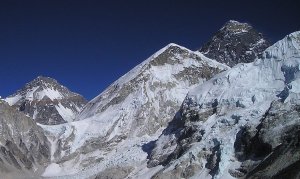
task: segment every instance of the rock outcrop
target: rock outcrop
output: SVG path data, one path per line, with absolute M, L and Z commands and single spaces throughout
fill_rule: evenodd
M 43 172 L 45 168 L 50 162 L 51 155 L 50 152 L 50 144 L 43 131 L 33 120 L 10 106 L 4 101 L 0 100 L 0 165 L 0 169 L 1 177 L 22 178 L 38 176 Z
M 260 57 L 262 53 L 266 48 L 270 46 L 270 42 L 260 33 L 256 30 L 249 24 L 245 23 L 241 23 L 236 21 L 230 20 L 205 44 L 201 47 L 199 51 L 209 58 L 217 60 L 218 62 L 223 63 L 231 67 L 235 66 L 239 63 L 246 63 L 253 62 L 255 58 Z

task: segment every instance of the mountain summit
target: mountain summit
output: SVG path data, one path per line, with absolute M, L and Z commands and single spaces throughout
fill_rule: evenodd
M 247 63 L 252 62 L 255 58 L 260 56 L 260 55 L 266 48 L 270 46 L 270 44 L 263 35 L 254 29 L 250 24 L 246 23 L 241 23 L 237 21 L 230 20 L 205 44 L 201 47 L 199 51 L 209 58 L 217 60 L 219 62 L 226 64 L 231 67 L 239 63 Z
M 217 75 L 210 80 L 190 90 L 182 105 L 178 115 L 170 124 L 156 142 L 148 163 L 149 167 L 160 165 L 165 166 L 152 178 L 181 178 L 181 176 L 189 176 L 185 178 L 299 178 L 300 174 L 299 170 L 300 152 L 299 148 L 300 142 L 300 112 L 299 108 L 300 100 L 300 78 L 299 74 L 300 56 L 300 30 L 287 36 L 264 51 L 261 57 L 250 63 L 237 65 L 231 69 Z
M 56 80 L 48 77 L 39 76 L 32 81 L 26 84 L 23 88 L 12 95 L 8 96 L 5 100 L 7 102 L 12 106 L 16 107 L 27 115 L 31 117 L 37 122 L 41 124 L 51 125 L 64 123 L 73 120 L 76 114 L 80 111 L 87 101 L 80 95 L 71 91 L 57 82 Z
M 117 172 L 125 170 L 125 174 L 128 174 L 135 165 L 140 165 L 146 157 L 150 146 L 140 146 L 146 143 L 156 139 L 176 114 L 189 90 L 197 85 L 202 83 L 217 74 L 230 68 L 229 67 L 208 58 L 198 52 L 194 52 L 175 44 L 171 43 L 158 51 L 116 81 L 100 94 L 88 103 L 77 117 L 75 121 L 62 125 L 58 125 L 44 128 L 51 139 L 59 139 L 52 142 L 55 149 L 54 161 L 62 168 L 60 175 L 71 175 L 73 171 L 85 173 L 83 178 L 94 174 L 106 178 L 125 178 L 124 174 L 113 173 L 109 171 L 117 168 Z M 52 165 L 44 172 L 44 176 L 54 176 L 49 174 Z M 86 166 L 95 167 L 94 169 L 83 171 Z M 105 161 L 101 162 L 104 157 Z

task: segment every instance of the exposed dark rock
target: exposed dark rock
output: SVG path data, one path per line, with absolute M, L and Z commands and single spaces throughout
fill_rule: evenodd
M 246 23 L 242 23 L 235 21 L 229 21 L 204 45 L 198 50 L 203 53 L 208 57 L 222 63 L 226 64 L 231 67 L 239 63 L 248 63 L 253 61 L 256 57 L 260 57 L 262 53 L 266 48 L 270 46 L 270 44 L 262 34 L 258 32 L 250 25 Z
M 300 167 L 299 163 L 300 159 L 300 114 L 297 110 L 299 106 L 297 105 L 286 104 L 275 101 L 265 115 L 261 122 L 261 124 L 254 129 L 250 127 L 243 128 L 237 135 L 235 144 L 236 154 L 238 159 L 244 163 L 239 170 L 244 170 L 243 174 L 248 178 L 279 178 L 285 176 L 289 178 L 298 178 L 300 174 Z M 250 162 L 255 161 L 257 162 Z

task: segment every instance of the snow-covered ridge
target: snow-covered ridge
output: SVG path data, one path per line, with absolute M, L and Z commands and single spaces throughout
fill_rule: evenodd
M 60 84 L 54 79 L 47 77 L 40 76 L 28 83 L 21 89 L 12 95 L 11 95 L 4 99 L 11 105 L 15 107 L 22 111 L 27 115 L 31 117 L 39 123 L 46 124 L 58 124 L 72 121 L 75 117 L 75 116 L 82 108 L 86 104 L 86 100 L 80 95 L 76 93 L 72 92 L 67 88 Z
M 300 48 L 300 34 L 299 36 L 300 31 L 296 31 L 288 35 L 283 39 L 277 42 L 273 45 L 271 47 L 267 48 L 264 54 L 263 55 L 264 58 L 272 58 L 278 60 L 291 61 L 290 58 L 296 58 L 296 59 L 300 58 L 299 52 Z
M 158 51 L 112 84 L 103 92 L 87 104 L 74 122 L 48 127 L 44 127 L 50 138 L 56 139 L 52 141 L 55 151 L 53 154 L 53 163 L 59 163 L 62 157 L 64 162 L 59 164 L 61 171 L 54 175 L 70 175 L 71 178 L 74 173 L 79 173 L 78 176 L 90 176 L 96 172 L 102 172 L 113 167 L 121 168 L 126 166 L 137 167 L 141 164 L 145 165 L 145 162 L 147 154 L 141 146 L 146 143 L 157 138 L 162 130 L 175 115 L 179 108 L 188 91 L 196 85 L 202 83 L 221 71 L 229 69 L 227 66 L 219 63 L 206 57 L 199 52 L 194 52 L 178 45 L 172 43 Z M 83 171 L 83 166 L 87 165 L 92 168 Z M 97 163 L 101 158 L 105 158 L 105 161 Z M 54 164 L 50 166 L 58 166 Z
M 229 70 L 219 74 L 190 91 L 183 103 L 177 123 L 174 120 L 175 125 L 169 126 L 156 142 L 156 146 L 152 152 L 149 166 L 155 166 L 161 164 L 165 164 L 164 168 L 155 175 L 159 178 L 171 176 L 177 177 L 188 174 L 192 178 L 234 178 L 244 176 L 260 163 L 260 159 L 253 162 L 251 157 L 241 160 L 237 158 L 238 144 L 237 140 L 243 140 L 247 139 L 247 134 L 254 137 L 261 123 L 266 115 L 272 116 L 275 111 L 269 111 L 270 108 L 277 108 L 276 105 L 280 106 L 284 106 L 284 110 L 289 109 L 291 105 L 300 104 L 300 77 L 299 73 L 300 69 L 300 32 L 298 31 L 287 36 L 270 47 L 263 52 L 263 57 L 257 59 L 252 63 L 237 65 Z M 266 141 L 271 139 L 272 147 L 270 152 L 283 143 L 276 142 L 281 136 L 277 136 L 273 141 L 272 136 L 268 136 L 266 132 L 260 132 Z M 279 120 L 278 125 L 274 128 L 271 120 L 270 123 L 266 123 L 267 131 L 272 130 L 273 135 L 278 134 L 277 130 L 281 130 L 280 126 L 285 126 L 293 127 L 286 124 L 281 125 Z M 246 130 L 253 131 L 253 134 L 247 133 L 245 138 L 239 139 L 239 134 Z M 294 113 L 299 115 L 299 111 L 293 111 Z M 292 116 L 286 120 L 294 120 Z M 275 140 L 276 147 L 273 145 Z M 297 118 L 297 124 L 300 125 Z M 267 175 L 271 173 L 263 173 Z M 280 161 L 284 163 L 287 161 Z
M 48 77 L 46 77 L 38 76 L 37 78 L 30 82 L 25 85 L 23 89 L 19 90 L 15 94 L 8 96 L 5 100 L 11 105 L 13 105 L 18 102 L 21 98 L 30 101 L 37 100 L 41 100 L 45 97 L 52 99 L 50 100 L 58 99 L 62 99 L 64 94 L 62 94 L 58 91 L 53 88 L 54 86 L 50 84 L 53 83 L 57 83 L 57 81 Z
M 114 82 L 106 89 L 100 94 L 90 101 L 84 108 L 77 118 L 78 120 L 83 119 L 91 115 L 96 112 L 99 107 L 99 104 L 103 103 L 103 102 L 112 88 L 119 89 L 125 84 L 129 83 L 140 74 L 149 69 L 150 63 L 158 58 L 157 57 L 164 53 L 177 53 L 176 49 L 181 51 L 183 53 L 188 54 L 191 56 L 196 56 L 204 63 L 214 68 L 228 69 L 228 66 L 206 57 L 200 52 L 196 51 L 192 51 L 182 46 L 178 45 L 174 43 L 170 43 L 159 50 L 152 55 L 127 73 L 122 76 Z M 163 80 L 164 77 L 167 81 L 174 74 L 182 70 L 187 67 L 192 66 L 199 66 L 199 64 L 195 64 L 195 60 L 189 60 L 193 58 L 183 57 L 178 55 L 168 59 L 178 60 L 179 59 L 183 65 L 164 67 L 169 69 L 162 69 L 168 71 L 168 73 L 160 73 L 160 67 L 150 67 L 153 69 L 150 73 L 154 74 L 159 80 Z M 87 110 L 85 109 L 89 107 L 90 104 L 95 110 L 92 113 L 91 109 Z M 89 111 L 88 114 L 84 111 Z M 172 50 L 175 51 L 176 52 L 172 52 Z M 177 63 L 179 62 L 174 62 Z M 148 73 L 150 72 L 145 72 Z
M 145 65 L 149 63 L 149 62 L 157 57 L 171 47 L 176 47 L 189 52 L 192 53 L 193 53 L 192 51 L 184 47 L 174 43 L 170 43 L 156 52 L 148 58 L 136 66 L 128 72 L 122 76 L 117 80 L 111 84 L 108 88 L 115 85 L 121 85 L 128 82 L 133 79 L 136 75 L 140 73 Z M 220 63 L 217 64 L 225 66 L 227 66 Z M 102 93 L 96 97 L 94 98 L 96 98 L 101 95 L 102 95 Z M 102 92 L 105 93 L 105 92 L 106 91 Z M 92 102 L 94 100 L 93 98 Z M 196 51 L 195 53 L 197 53 Z
M 300 39 L 300 32 L 294 32 L 270 47 L 263 53 L 263 59 L 256 59 L 253 63 L 245 64 L 240 64 L 227 71 L 220 74 L 215 77 L 208 82 L 190 91 L 189 96 L 200 102 L 207 101 L 210 97 L 210 101 L 217 100 L 224 104 L 228 102 L 223 100 L 224 98 L 229 99 L 240 99 L 240 103 L 248 106 L 253 104 L 251 95 L 255 96 L 256 101 L 259 100 L 265 100 L 265 96 L 259 96 L 260 93 L 254 94 L 255 90 L 259 90 L 264 89 L 264 91 L 270 90 L 269 91 L 278 95 L 282 91 L 285 86 L 286 78 L 285 73 L 283 68 L 286 66 L 299 68 L 300 56 L 299 49 Z M 299 74 L 296 70 L 296 76 Z M 272 85 L 268 84 L 272 81 Z M 216 86 L 220 86 L 217 89 Z M 229 89 L 235 89 L 233 90 L 227 90 Z M 219 94 L 223 94 L 220 97 Z

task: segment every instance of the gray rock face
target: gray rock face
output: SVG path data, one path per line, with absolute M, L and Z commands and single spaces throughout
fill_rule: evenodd
M 253 61 L 256 57 L 260 57 L 262 52 L 268 47 L 270 46 L 270 44 L 261 33 L 257 32 L 252 26 L 246 23 L 242 23 L 235 21 L 231 20 L 224 25 L 206 44 L 201 47 L 199 51 L 208 57 L 222 63 L 226 64 L 231 67 L 232 67 L 239 63 L 248 63 Z
M 76 93 L 71 92 L 65 87 L 60 84 L 55 80 L 51 78 L 40 76 L 28 83 L 20 90 L 5 99 L 8 103 L 34 119 L 37 123 L 48 125 L 52 125 L 65 123 L 73 120 L 75 116 L 83 107 L 87 102 L 82 96 Z
M 132 168 L 128 167 L 116 167 L 118 168 L 113 168 L 107 169 L 103 171 L 94 178 L 97 179 L 123 179 L 127 177 L 130 173 L 131 171 L 132 173 Z
M 283 103 L 276 101 L 274 101 L 262 120 L 262 122 L 257 126 L 248 126 L 242 129 L 237 135 L 235 145 L 236 153 L 237 157 L 242 163 L 241 167 L 236 170 L 247 178 L 294 178 L 296 179 L 300 177 L 300 111 L 300 107 L 299 105 Z
M 50 144 L 44 134 L 42 129 L 31 119 L 27 117 L 22 113 L 16 110 L 10 106 L 4 101 L 0 100 L 0 170 L 1 176 L 9 176 L 15 178 L 25 178 L 31 176 L 31 177 L 38 176 L 50 162 Z

